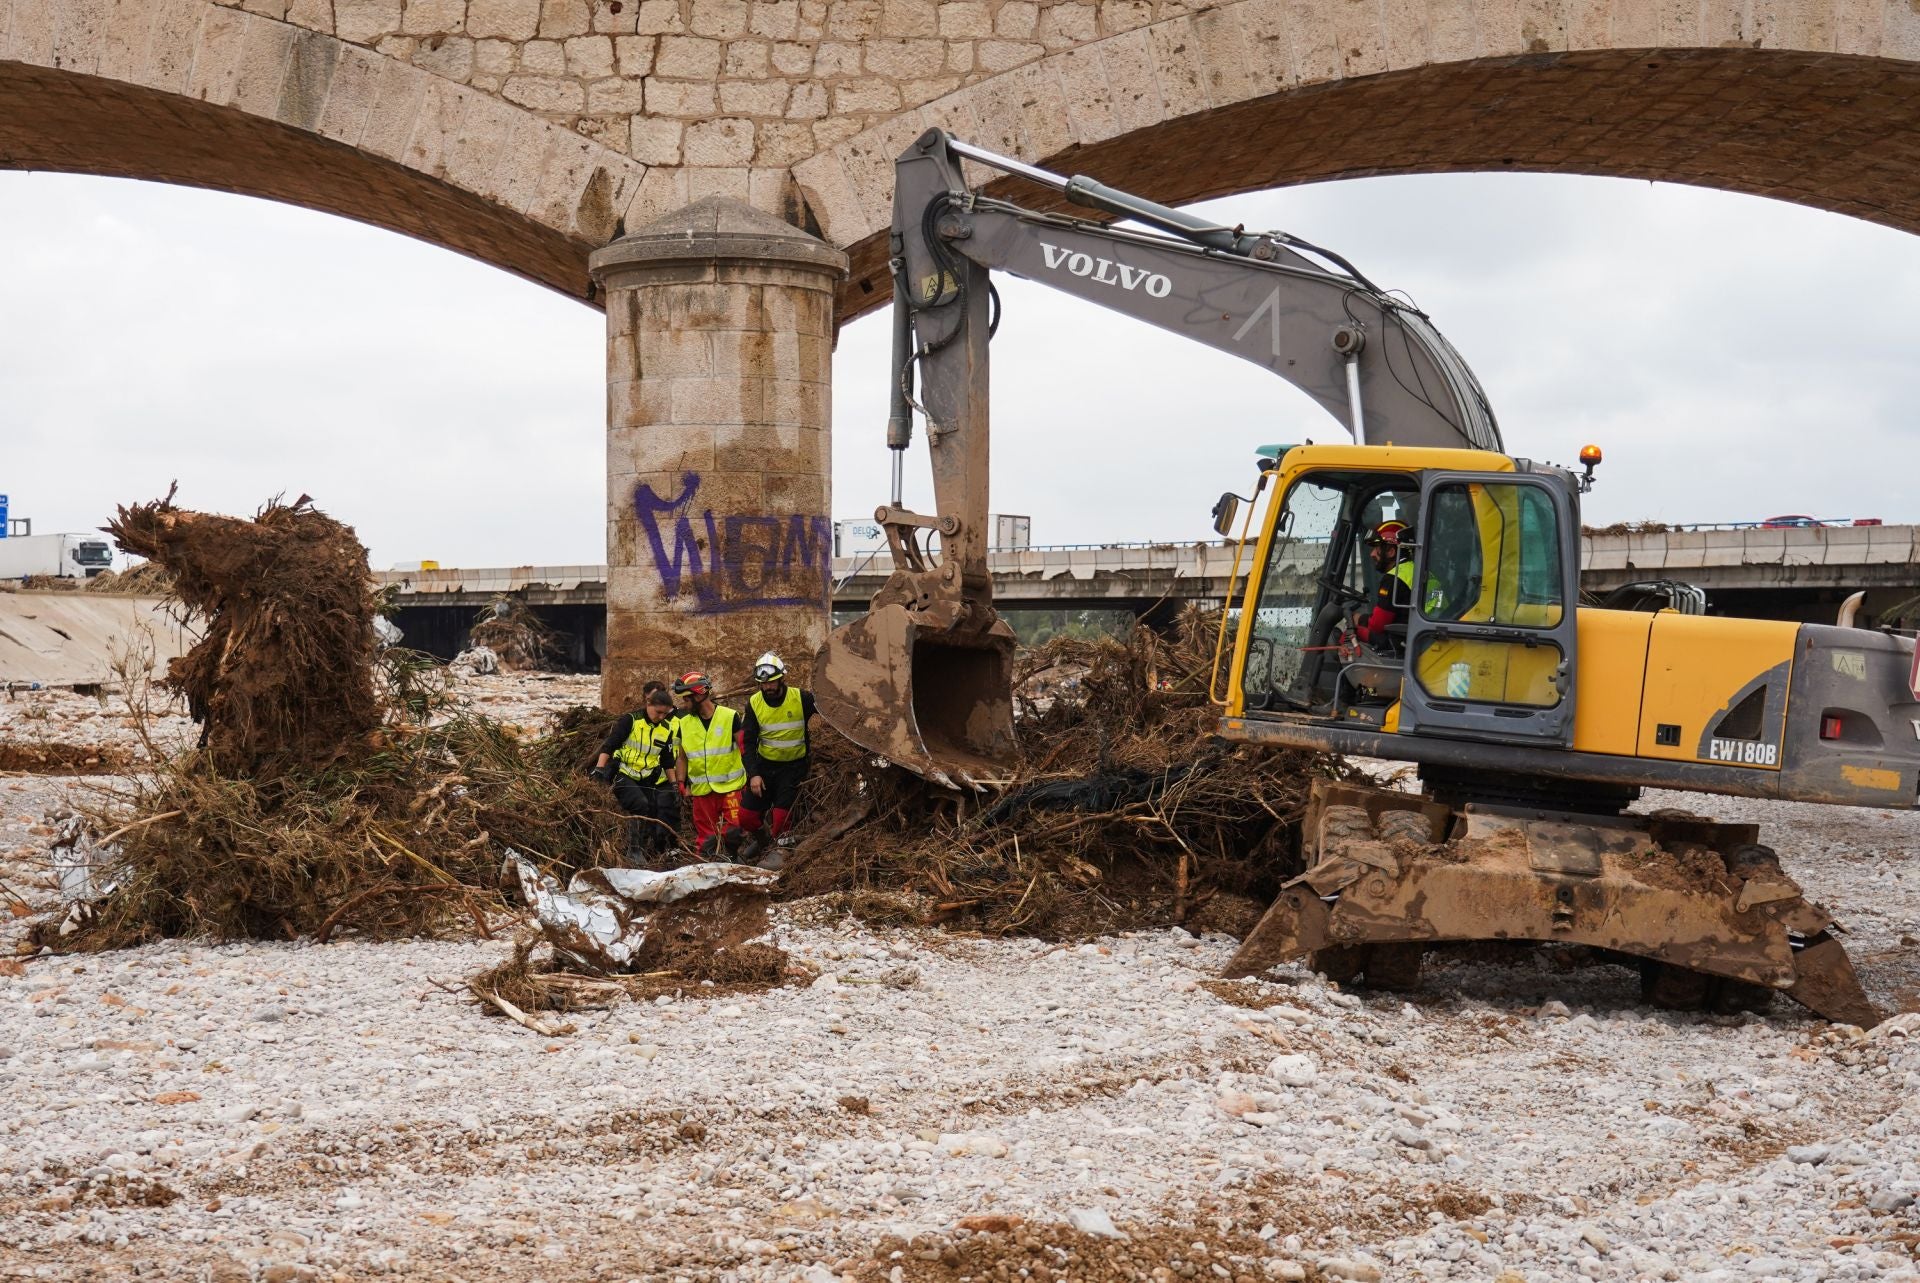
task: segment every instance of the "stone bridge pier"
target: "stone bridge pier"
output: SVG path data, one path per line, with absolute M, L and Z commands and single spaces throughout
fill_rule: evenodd
M 802 681 L 825 634 L 831 605 L 830 389 L 835 287 L 848 266 L 845 254 L 789 224 L 728 197 L 708 196 L 621 237 L 592 256 L 589 267 L 604 293 L 607 319 L 608 573 L 602 704 L 609 709 L 633 708 L 647 678 L 669 681 L 691 668 L 706 671 L 722 692 L 748 684 L 753 658 L 772 649 Z

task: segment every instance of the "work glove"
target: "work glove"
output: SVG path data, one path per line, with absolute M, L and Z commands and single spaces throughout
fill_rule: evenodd
M 593 769 L 591 773 L 592 777 L 603 784 L 611 784 L 614 773 L 614 766 L 610 763 L 607 765 Z

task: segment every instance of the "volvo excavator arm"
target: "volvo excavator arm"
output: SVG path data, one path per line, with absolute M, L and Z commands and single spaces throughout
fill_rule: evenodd
M 894 568 L 868 616 L 836 632 L 820 657 L 814 681 L 826 716 L 853 740 L 943 783 L 983 782 L 1012 754 L 1011 632 L 994 612 L 988 563 L 989 343 L 994 323 L 990 272 L 1008 271 L 1250 361 L 1296 386 L 1342 422 L 1360 443 L 1501 449 L 1495 416 L 1471 370 L 1422 312 L 1378 288 L 1343 258 L 1283 233 L 1228 228 L 1081 177 L 1066 178 L 970 146 L 934 129 L 917 140 L 897 161 L 891 246 L 894 293 L 889 446 L 894 452 L 892 501 L 875 512 L 888 537 Z M 1143 231 L 1030 210 L 976 193 L 965 180 L 965 160 L 1025 178 L 1063 194 L 1069 202 L 1147 227 Z M 902 505 L 902 462 L 917 409 L 925 420 L 938 515 L 914 514 Z

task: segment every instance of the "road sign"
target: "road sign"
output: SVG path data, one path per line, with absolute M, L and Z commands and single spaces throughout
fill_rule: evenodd
M 0 494 L 0 538 L 6 538 L 10 529 L 8 510 L 8 497 L 4 494 Z

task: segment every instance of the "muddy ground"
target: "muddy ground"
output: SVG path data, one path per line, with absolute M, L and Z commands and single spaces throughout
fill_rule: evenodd
M 570 1018 L 575 1034 L 545 1039 L 475 1008 L 459 981 L 510 952 L 508 941 L 219 946 L 171 943 L 100 956 L 0 961 L 0 1277 L 511 1280 L 1486 1279 L 1831 1279 L 1912 1277 L 1920 1179 L 1920 1057 L 1900 1020 L 1857 1040 L 1783 1006 L 1764 1019 L 1649 1012 L 1630 973 L 1517 950 L 1438 960 L 1412 998 L 1340 991 L 1295 968 L 1271 982 L 1213 982 L 1232 941 L 1165 930 L 1066 946 L 859 925 L 822 899 L 779 908 L 775 938 L 819 979 L 762 993 L 705 995 L 697 988 Z M 1920 1011 L 1920 816 L 1662 795 L 1644 802 L 1757 821 L 1810 893 L 1841 916 L 1870 994 L 1886 1007 Z M 0 773 L 0 875 L 23 914 L 48 907 L 45 818 L 76 791 L 111 786 L 113 777 Z M 84 754 L 145 751 L 115 704 L 45 693 L 0 702 L 0 743 L 81 745 Z M 501 675 L 464 687 L 481 711 L 533 727 L 550 708 L 592 699 L 590 679 Z M 25 933 L 18 916 L 0 927 L 0 956 Z

